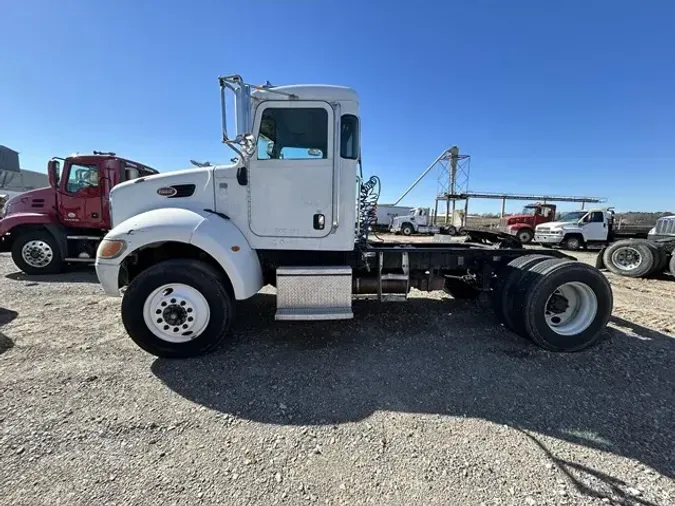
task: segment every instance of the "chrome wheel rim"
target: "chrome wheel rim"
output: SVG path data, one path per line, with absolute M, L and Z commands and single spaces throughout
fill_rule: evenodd
M 623 271 L 630 271 L 639 267 L 642 262 L 642 255 L 638 250 L 632 247 L 625 246 L 614 251 L 612 255 L 612 263 L 619 269 Z
M 198 290 L 191 286 L 179 283 L 169 283 L 161 286 L 153 291 L 146 299 L 143 309 L 143 313 L 145 324 L 154 335 L 163 340 L 172 343 L 185 343 L 193 340 L 199 336 L 207 326 L 210 320 L 210 308 L 206 299 Z
M 549 328 L 559 335 L 566 336 L 576 335 L 586 330 L 593 323 L 598 311 L 598 301 L 595 293 L 590 286 L 581 282 L 568 282 L 557 288 L 549 297 L 545 306 L 545 319 Z
M 33 240 L 25 243 L 21 250 L 22 259 L 30 266 L 34 268 L 43 268 L 49 265 L 53 259 L 53 250 L 49 244 L 41 240 Z

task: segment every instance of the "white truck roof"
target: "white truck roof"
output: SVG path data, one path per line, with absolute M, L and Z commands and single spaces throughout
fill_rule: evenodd
M 289 94 L 293 95 L 299 99 L 323 101 L 330 100 L 358 102 L 358 95 L 355 90 L 347 87 L 328 85 L 290 85 L 286 86 L 276 86 L 269 89 L 257 89 L 250 94 L 256 98 L 270 100 L 290 100 Z

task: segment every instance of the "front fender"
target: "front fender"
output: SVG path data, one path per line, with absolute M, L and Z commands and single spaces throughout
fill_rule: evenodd
M 24 225 L 45 225 L 54 223 L 54 219 L 49 214 L 43 213 L 34 213 L 23 212 L 19 213 L 14 213 L 4 217 L 5 218 L 0 219 L 0 237 L 11 232 L 11 230 L 17 226 Z
M 126 220 L 114 228 L 106 235 L 106 239 L 123 239 L 127 245 L 124 254 L 112 260 L 97 259 L 97 265 L 120 265 L 127 256 L 146 246 L 170 241 L 190 244 L 204 251 L 218 262 L 230 279 L 236 299 L 240 300 L 248 298 L 258 292 L 263 285 L 263 278 L 258 256 L 239 229 L 228 219 L 207 211 L 197 211 L 179 208 L 161 208 L 142 213 Z

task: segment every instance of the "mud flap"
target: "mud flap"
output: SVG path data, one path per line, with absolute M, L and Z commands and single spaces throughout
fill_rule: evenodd
M 598 254 L 596 258 L 595 267 L 598 269 L 606 269 L 606 267 L 604 263 L 604 253 L 607 247 L 603 247 Z

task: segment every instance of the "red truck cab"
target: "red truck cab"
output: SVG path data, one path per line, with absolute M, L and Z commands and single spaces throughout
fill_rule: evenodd
M 59 272 L 67 262 L 94 262 L 97 245 L 110 227 L 109 194 L 111 189 L 119 183 L 140 177 L 158 174 L 156 170 L 137 162 L 118 157 L 113 153 L 94 152 L 90 155 L 74 155 L 64 159 L 54 158 L 48 163 L 49 187 L 28 191 L 8 200 L 4 208 L 4 216 L 0 221 L 0 251 L 11 251 L 14 262 L 24 272 L 31 274 Z
M 524 206 L 523 211 L 519 214 L 508 216 L 501 219 L 499 227 L 501 231 L 514 235 L 524 244 L 530 243 L 534 237 L 535 229 L 538 224 L 554 221 L 556 213 L 556 205 L 536 203 Z

